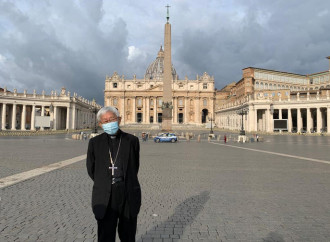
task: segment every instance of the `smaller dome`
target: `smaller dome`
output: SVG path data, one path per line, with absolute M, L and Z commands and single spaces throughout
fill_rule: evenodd
M 164 67 L 164 52 L 161 46 L 157 56 L 156 60 L 151 63 L 147 69 L 145 75 L 145 79 L 148 80 L 148 79 L 153 80 L 161 80 L 163 79 Z M 174 81 L 176 78 L 176 71 L 172 64 L 172 75 Z

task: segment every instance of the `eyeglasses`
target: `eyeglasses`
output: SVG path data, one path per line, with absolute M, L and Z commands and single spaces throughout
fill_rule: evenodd
M 113 119 L 103 120 L 102 119 L 101 124 L 103 124 L 117 121 L 119 119 L 117 118 L 111 118 Z

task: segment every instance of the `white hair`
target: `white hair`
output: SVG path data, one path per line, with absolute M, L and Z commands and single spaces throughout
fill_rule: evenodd
M 108 112 L 110 112 L 116 115 L 116 117 L 120 117 L 120 116 L 119 112 L 117 108 L 112 106 L 106 106 L 102 108 L 98 111 L 97 115 L 97 119 L 99 123 L 100 122 L 101 116 Z

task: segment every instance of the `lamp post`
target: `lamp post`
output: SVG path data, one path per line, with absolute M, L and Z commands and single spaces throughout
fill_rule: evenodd
M 241 108 L 235 112 L 239 115 L 241 115 L 242 118 L 241 125 L 240 135 L 245 135 L 244 124 L 243 119 L 244 115 L 247 115 L 249 111 L 247 107 L 242 108 L 244 107 Z
M 212 121 L 213 123 L 214 120 L 212 113 L 210 118 L 209 116 L 208 118 L 211 123 L 211 127 L 210 134 L 211 134 L 215 133 L 213 131 Z
M 94 107 L 89 108 L 94 114 L 94 133 L 98 133 L 97 130 L 97 124 L 96 115 L 98 111 L 98 108 L 96 106 L 92 106 Z

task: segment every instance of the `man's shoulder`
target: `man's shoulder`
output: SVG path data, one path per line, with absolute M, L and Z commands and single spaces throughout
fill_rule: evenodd
M 127 139 L 131 140 L 138 139 L 138 137 L 132 134 L 122 131 L 122 133 Z
M 99 134 L 89 140 L 92 142 L 99 142 L 105 134 L 106 133 L 103 133 Z

